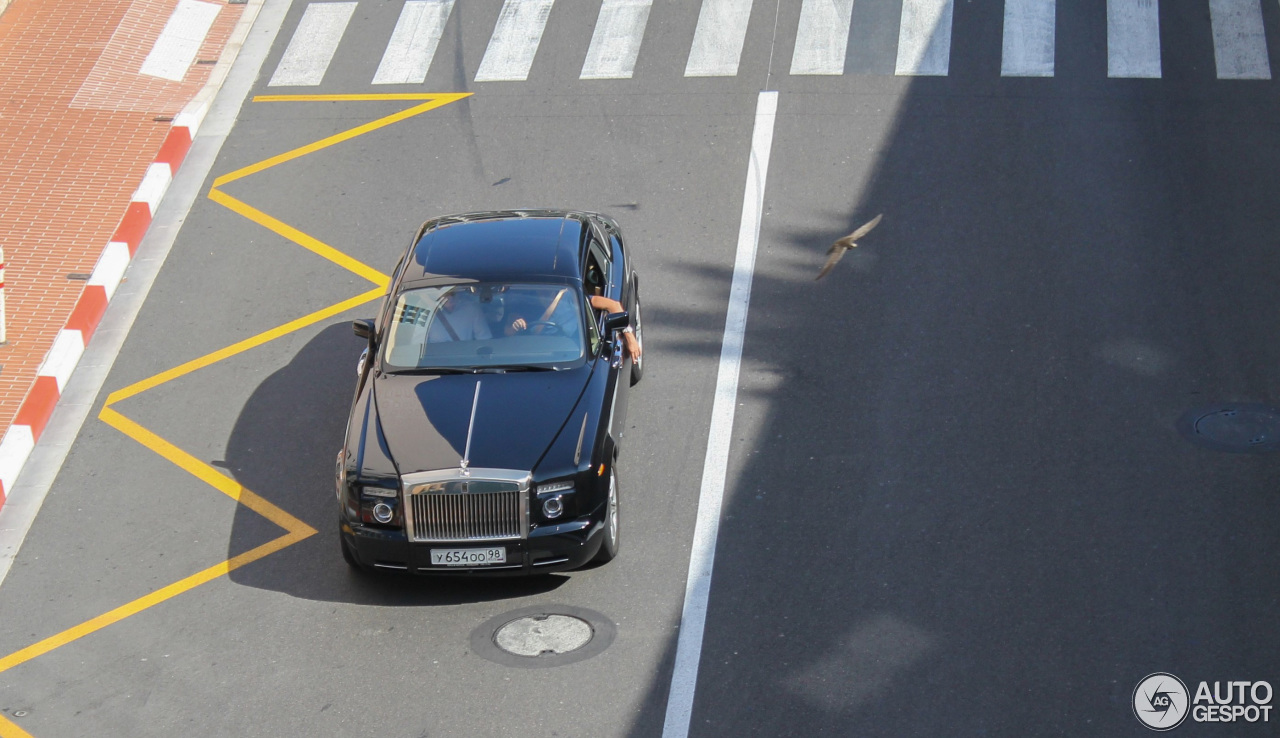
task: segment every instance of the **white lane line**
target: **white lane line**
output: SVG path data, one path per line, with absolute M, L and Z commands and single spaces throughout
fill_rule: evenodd
M 684 77 L 733 76 L 737 74 L 753 0 L 703 0 Z
M 723 496 L 749 302 L 763 211 L 763 201 L 778 101 L 777 91 L 763 91 L 758 97 L 735 260 L 708 438 L 674 668 L 662 736 L 666 738 L 686 738 L 689 731 L 704 631 Z
M 316 2 L 308 5 L 270 81 L 267 86 L 314 86 L 320 84 L 356 7 L 357 2 Z
M 1159 12 L 1156 0 L 1107 0 L 1108 51 L 1108 78 L 1158 78 L 1162 76 L 1159 25 Z
M 1260 0 L 1210 0 L 1210 8 L 1217 75 L 1218 79 L 1271 79 L 1271 74 Z
M 220 5 L 194 0 L 180 0 L 139 70 L 139 74 L 177 81 L 181 81 L 192 64 L 220 9 Z
M 604 0 L 597 21 L 580 77 L 582 79 L 628 79 L 632 77 L 653 0 Z
M 1001 76 L 1012 77 L 1050 77 L 1054 76 L 1055 54 L 1055 26 L 1056 0 L 1005 0 Z
M 953 7 L 953 0 L 903 0 L 895 74 L 902 76 L 947 76 L 949 69 Z
M 408 0 L 404 5 L 392 35 L 371 84 L 420 84 L 424 82 L 455 0 Z
M 843 75 L 849 37 L 853 0 L 803 0 L 790 71 L 791 75 Z
M 505 0 L 494 30 L 474 81 L 523 81 L 527 79 L 553 5 L 553 0 Z

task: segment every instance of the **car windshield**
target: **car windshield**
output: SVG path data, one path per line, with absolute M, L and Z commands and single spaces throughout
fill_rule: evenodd
M 580 361 L 585 354 L 583 299 L 577 289 L 568 285 L 527 283 L 485 283 L 477 284 L 436 286 L 407 290 L 396 301 L 383 359 L 387 369 L 392 372 L 418 370 L 543 369 L 559 368 Z

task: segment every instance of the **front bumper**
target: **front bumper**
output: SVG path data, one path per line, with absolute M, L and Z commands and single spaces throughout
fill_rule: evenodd
M 527 538 L 492 542 L 473 541 L 410 543 L 403 529 L 378 528 L 350 522 L 343 517 L 340 521 L 340 534 L 351 552 L 363 566 L 373 569 L 407 572 L 424 575 L 519 576 L 565 571 L 583 566 L 597 554 L 604 537 L 603 521 L 604 507 L 592 514 L 556 525 L 533 528 Z M 432 565 L 430 549 L 486 549 L 500 546 L 506 549 L 506 563 L 474 567 Z

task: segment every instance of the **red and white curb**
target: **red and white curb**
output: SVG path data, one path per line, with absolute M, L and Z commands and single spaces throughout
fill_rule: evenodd
M 62 393 L 151 223 L 159 204 L 190 147 L 210 105 L 209 96 L 199 95 L 175 118 L 163 144 L 133 195 L 125 213 L 98 261 L 64 328 L 60 330 L 38 371 L 36 379 L 0 444 L 0 508 L 4 505 L 7 493 L 13 489 L 19 474 L 46 426 Z

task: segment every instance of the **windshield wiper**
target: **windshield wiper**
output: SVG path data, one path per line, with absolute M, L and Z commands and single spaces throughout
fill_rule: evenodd
M 396 370 L 387 373 L 394 375 L 434 375 L 473 374 L 477 372 L 476 368 L 470 367 L 418 367 Z
M 513 372 L 558 371 L 558 368 L 549 366 L 533 365 L 499 365 L 497 366 L 490 366 L 480 367 L 476 370 L 480 372 L 505 373 Z

